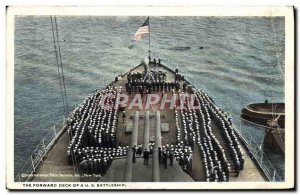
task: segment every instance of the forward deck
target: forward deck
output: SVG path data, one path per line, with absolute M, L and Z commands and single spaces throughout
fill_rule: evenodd
M 104 181 L 106 182 L 125 181 L 120 178 L 124 178 L 126 162 L 125 158 L 123 159 L 114 160 L 104 177 L 92 177 L 85 179 L 80 178 L 76 168 L 68 164 L 67 149 L 69 143 L 67 131 L 65 131 L 45 157 L 43 162 L 37 170 L 35 175 L 33 181 L 62 181 L 66 182 L 89 181 Z M 132 139 L 132 132 L 126 132 L 126 128 L 133 128 L 134 122 L 138 123 L 137 145 L 144 145 L 144 134 L 146 110 L 139 110 L 136 106 L 129 110 L 128 105 L 125 109 L 126 117 L 125 122 L 123 122 L 122 113 L 118 113 L 116 137 L 116 146 L 130 146 Z M 156 130 L 156 119 L 155 115 L 156 111 L 160 110 L 160 116 L 161 124 L 168 124 L 168 131 L 161 131 L 161 145 L 175 145 L 177 140 L 177 133 L 175 111 L 168 109 L 160 109 L 161 104 L 158 102 L 149 109 L 150 114 L 149 119 L 149 142 L 155 142 Z M 189 175 L 184 172 L 176 162 L 173 168 L 164 169 L 160 165 L 160 181 L 206 181 L 203 158 L 200 154 L 200 149 L 198 145 L 195 145 L 192 158 L 192 169 Z M 229 181 L 237 182 L 244 181 L 265 181 L 264 175 L 260 170 L 253 159 L 249 155 L 246 148 L 242 145 L 239 145 L 244 155 L 244 166 L 238 176 L 234 174 L 230 174 Z M 152 176 L 149 172 L 153 172 L 153 167 L 143 168 L 139 158 L 138 162 L 133 170 L 134 174 L 132 181 L 153 181 Z M 212 131 L 226 152 L 228 152 L 228 146 L 223 139 L 219 126 L 212 121 Z M 171 70 L 162 65 L 157 67 L 150 63 L 149 69 L 167 71 L 167 76 L 166 80 L 172 82 L 175 78 L 175 73 Z M 127 80 L 127 73 L 118 77 L 118 80 L 112 84 L 117 88 L 121 87 L 125 90 L 125 84 Z M 145 69 L 141 65 L 130 71 L 141 72 Z M 134 116 L 136 111 L 139 111 L 139 116 L 136 120 Z M 129 96 L 131 99 L 136 93 L 132 92 Z M 146 103 L 146 96 L 143 96 L 143 102 Z M 155 92 L 161 96 L 163 92 Z M 164 95 L 168 93 L 172 96 L 171 92 L 164 92 Z M 149 159 L 152 166 L 152 163 L 153 159 Z M 233 164 L 233 159 L 228 160 Z M 184 125 L 179 122 L 180 126 Z M 180 84 L 182 87 L 182 80 Z M 137 179 L 142 177 L 144 179 Z M 172 169 L 172 175 L 170 172 Z

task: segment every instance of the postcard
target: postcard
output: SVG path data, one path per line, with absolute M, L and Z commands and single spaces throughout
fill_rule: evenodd
M 10 190 L 168 190 L 179 189 L 183 190 L 290 189 L 295 188 L 294 87 L 294 7 L 288 7 L 157 7 L 70 7 L 56 6 L 52 7 L 8 6 L 6 14 L 7 20 L 7 128 L 6 187 Z

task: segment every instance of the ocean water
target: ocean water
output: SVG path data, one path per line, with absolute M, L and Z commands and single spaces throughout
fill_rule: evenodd
M 159 55 L 163 62 L 174 69 L 178 68 L 190 81 L 213 97 L 218 105 L 234 115 L 239 116 L 243 107 L 250 103 L 257 102 L 262 102 L 266 99 L 275 102 L 284 102 L 284 55 L 285 49 L 284 18 L 277 17 L 150 17 L 151 50 L 155 56 Z M 14 139 L 15 172 L 18 172 L 41 139 L 63 114 L 62 104 L 51 28 L 50 17 L 42 16 L 15 17 L 15 80 Z M 138 65 L 143 57 L 148 56 L 148 36 L 135 44 L 131 40 L 134 34 L 147 17 L 57 17 L 62 59 L 64 68 L 66 87 L 69 105 L 73 109 L 75 105 L 81 103 L 84 98 L 95 90 L 101 88 L 114 79 L 115 75 L 125 72 L 131 67 Z M 268 152 L 269 158 L 280 171 L 282 177 L 284 170 L 284 157 Z M 263 138 L 263 129 L 252 129 L 243 133 L 261 143 Z M 190 47 L 189 50 L 178 51 L 173 49 L 175 47 Z M 129 49 L 132 44 L 133 48 Z

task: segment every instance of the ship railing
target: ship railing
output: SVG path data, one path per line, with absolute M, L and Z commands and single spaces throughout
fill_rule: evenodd
M 262 142 L 264 141 L 259 141 L 251 136 L 252 135 L 245 135 L 244 131 L 250 131 L 248 126 L 244 124 L 242 120 L 238 121 L 235 118 L 235 122 L 234 129 L 235 131 L 238 135 L 240 139 L 247 148 L 250 153 L 262 170 L 269 181 L 283 181 L 277 170 L 269 160 L 267 156 L 263 150 L 262 149 Z M 239 128 L 235 128 L 238 122 Z M 261 128 L 260 126 L 256 128 Z
M 15 180 L 21 182 L 31 181 L 33 178 L 36 171 L 39 166 L 44 160 L 48 152 L 60 136 L 65 128 L 66 120 L 65 116 L 62 116 L 53 127 L 48 130 L 46 134 L 35 148 L 32 153 L 25 162 L 19 172 L 16 176 Z

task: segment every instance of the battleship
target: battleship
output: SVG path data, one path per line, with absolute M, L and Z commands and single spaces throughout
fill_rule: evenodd
M 202 90 L 194 86 L 178 69 L 165 65 L 160 58 L 150 57 L 150 36 L 149 34 L 149 56 L 142 59 L 140 63 L 126 72 L 115 77 L 111 83 L 88 96 L 67 116 L 59 126 L 53 129 L 47 139 L 43 138 L 28 160 L 30 166 L 24 166 L 16 177 L 16 181 L 51 182 L 247 182 L 282 181 L 275 169 L 266 166 L 267 159 L 262 150 L 245 139 L 233 122 L 228 113 L 217 105 L 212 97 Z M 149 17 L 136 33 L 135 40 L 141 39 L 143 33 L 149 33 Z M 60 53 L 57 25 L 54 25 L 51 17 L 54 44 L 58 44 L 58 50 Z M 62 67 L 60 54 L 56 53 L 57 65 Z
M 254 123 L 260 125 L 264 125 L 265 129 L 264 146 L 273 149 L 273 151 L 281 154 L 285 154 L 285 103 L 269 103 L 267 99 L 264 103 L 257 103 L 248 105 L 242 109 L 242 113 L 241 117 Z
M 175 182 L 187 182 L 202 181 L 206 182 L 219 181 L 223 182 L 240 181 L 264 181 L 269 180 L 247 147 L 240 140 L 229 116 L 215 104 L 213 98 L 201 90 L 197 89 L 185 79 L 178 69 L 172 70 L 162 64 L 160 60 L 152 60 L 142 59 L 141 64 L 131 69 L 126 73 L 119 75 L 105 88 L 97 91 L 85 99 L 70 115 L 63 126 L 61 131 L 53 139 L 48 146 L 44 146 L 45 150 L 37 159 L 32 161 L 34 168 L 31 173 L 18 178 L 22 181 L 65 181 L 140 182 Z M 149 151 L 149 163 L 144 165 L 143 151 Z M 163 162 L 164 154 L 168 154 L 167 163 Z M 172 165 L 170 158 L 173 154 L 174 159 Z M 152 97 L 163 97 L 159 101 Z
M 244 108 L 242 109 L 242 113 L 241 117 L 245 119 L 261 125 L 268 126 L 270 122 L 270 120 L 277 121 L 278 125 L 282 128 L 284 128 L 285 124 L 285 104 L 283 103 L 269 103 L 267 99 L 264 103 L 257 103 L 248 105 Z

